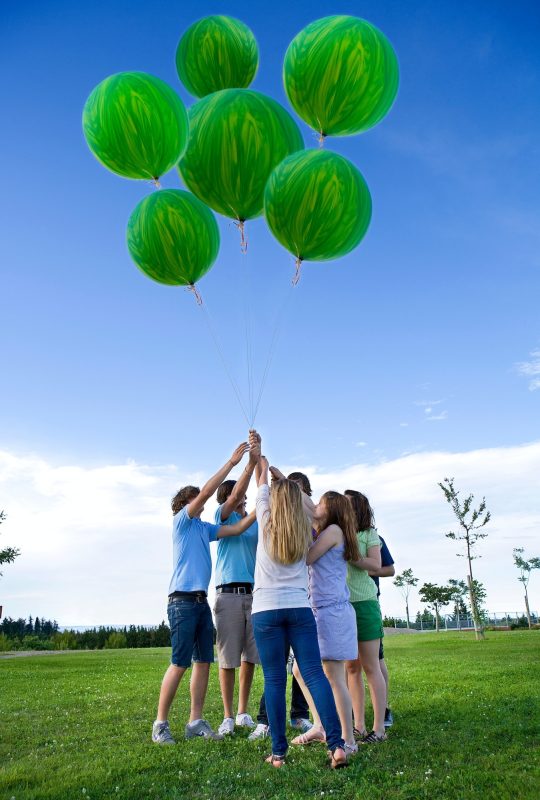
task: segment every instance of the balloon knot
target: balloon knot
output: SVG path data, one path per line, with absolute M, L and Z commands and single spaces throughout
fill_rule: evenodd
M 191 285 L 186 286 L 186 290 L 192 293 L 194 293 L 193 294 L 198 305 L 201 306 L 203 305 L 203 300 L 201 295 L 194 284 L 189 284 Z
M 292 280 L 292 285 L 295 286 L 297 285 L 300 279 L 301 275 L 301 271 L 302 259 L 301 257 L 297 257 L 295 263 L 295 274 Z
M 321 148 L 322 149 L 324 145 L 324 141 L 326 137 L 326 135 L 324 132 L 320 131 L 318 136 L 319 148 Z
M 245 220 L 235 220 L 234 223 L 240 231 L 241 242 L 240 243 L 240 248 L 243 255 L 247 255 L 248 245 L 248 241 L 245 230 Z
M 160 181 L 158 176 L 154 176 L 152 180 L 152 183 L 155 189 L 160 189 L 161 187 Z

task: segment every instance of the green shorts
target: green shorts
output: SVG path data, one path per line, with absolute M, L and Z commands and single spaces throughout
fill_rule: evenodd
M 369 641 L 377 639 L 382 639 L 384 635 L 380 606 L 378 600 L 366 600 L 351 603 L 356 613 L 357 635 L 358 641 Z

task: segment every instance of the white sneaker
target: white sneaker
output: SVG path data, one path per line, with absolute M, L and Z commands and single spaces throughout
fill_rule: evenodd
M 223 736 L 213 731 L 207 720 L 200 719 L 185 725 L 185 738 L 189 739 L 197 737 L 202 737 L 207 739 L 222 740 Z
M 235 722 L 235 725 L 239 727 L 244 727 L 252 729 L 255 728 L 255 723 L 250 715 L 246 713 L 241 714 L 237 714 Z
M 295 719 L 290 719 L 290 725 L 293 729 L 298 730 L 302 733 L 306 733 L 313 727 L 313 723 L 309 720 L 304 718 L 297 718 Z
M 354 741 L 350 744 L 346 742 L 345 742 L 344 746 L 344 750 L 347 756 L 349 757 L 358 753 L 358 745 Z
M 259 723 L 248 737 L 248 741 L 253 741 L 265 738 L 269 736 L 269 726 L 265 724 Z
M 218 733 L 223 736 L 227 735 L 231 735 L 234 733 L 234 729 L 235 723 L 233 718 L 224 718 L 223 722 L 220 725 L 218 729 Z

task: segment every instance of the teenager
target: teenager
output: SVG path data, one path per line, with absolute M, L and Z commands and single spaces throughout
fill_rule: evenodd
M 375 572 L 371 571 L 369 573 L 377 588 L 377 598 L 380 604 L 380 588 L 379 579 L 386 577 L 393 577 L 395 573 L 394 561 L 387 545 L 383 537 L 379 535 L 381 546 L 381 569 Z M 390 707 L 389 700 L 389 676 L 384 654 L 383 640 L 381 639 L 379 650 L 379 664 L 385 683 L 386 692 L 384 725 L 386 729 L 392 726 L 394 721 L 393 714 Z
M 217 547 L 216 578 L 216 596 L 214 608 L 214 615 L 217 635 L 216 639 L 221 693 L 224 707 L 224 718 L 218 730 L 219 735 L 232 735 L 236 726 L 253 729 L 256 724 L 247 712 L 255 665 L 259 660 L 251 620 L 255 563 L 258 535 L 258 526 L 256 521 L 239 537 L 228 537 L 220 540 Z M 260 455 L 260 444 L 250 450 L 248 463 L 238 481 L 226 480 L 220 486 L 217 493 L 218 508 L 215 515 L 216 524 L 234 525 L 246 516 L 246 492 Z M 237 715 L 233 716 L 233 702 L 236 671 L 239 667 L 239 689 Z
M 289 722 L 290 726 L 303 734 L 312 729 L 312 724 L 309 718 L 309 706 L 302 690 L 293 672 L 292 678 Z M 252 741 L 269 736 L 269 723 L 266 706 L 264 690 L 260 700 L 257 718 L 257 725 L 253 732 L 247 738 Z M 307 476 L 300 472 L 293 472 L 286 477 L 296 482 L 303 493 L 311 498 L 312 492 L 310 482 Z M 289 660 L 289 654 L 286 654 L 286 664 Z
M 359 492 L 348 490 L 345 493 L 350 502 L 356 517 L 357 537 L 360 559 L 348 565 L 347 581 L 350 592 L 350 599 L 356 614 L 358 645 L 358 659 L 348 661 L 346 665 L 349 688 L 352 700 L 356 733 L 364 744 L 379 743 L 386 739 L 384 724 L 386 701 L 386 692 L 384 680 L 379 664 L 379 645 L 384 635 L 381 612 L 377 597 L 377 589 L 369 575 L 370 571 L 377 571 L 381 569 L 380 540 L 374 525 L 374 515 L 367 498 Z M 364 694 L 361 671 L 365 672 L 370 692 L 374 715 L 373 729 L 368 733 L 365 726 Z
M 174 744 L 168 721 L 168 714 L 183 675 L 193 662 L 190 685 L 191 703 L 190 719 L 185 728 L 185 738 L 199 736 L 211 739 L 222 739 L 201 716 L 207 691 L 210 665 L 213 661 L 213 626 L 211 613 L 207 600 L 207 592 L 211 574 L 210 542 L 220 538 L 240 535 L 254 523 L 255 513 L 250 514 L 233 525 L 220 526 L 202 522 L 200 518 L 205 504 L 234 467 L 238 464 L 249 448 L 245 441 L 237 447 L 228 461 L 201 489 L 191 486 L 182 487 L 172 500 L 173 522 L 173 573 L 169 588 L 168 616 L 171 633 L 171 663 L 162 680 L 157 716 L 153 725 L 152 740 L 159 744 Z
M 307 555 L 307 562 L 309 569 L 309 589 L 310 601 L 316 621 L 318 641 L 324 670 L 332 688 L 340 720 L 346 753 L 350 755 L 359 751 L 354 738 L 352 716 L 352 704 L 346 680 L 345 661 L 356 659 L 358 650 L 355 612 L 349 601 L 349 591 L 347 585 L 347 563 L 360 559 L 356 534 L 356 520 L 350 502 L 344 495 L 331 491 L 325 493 L 313 511 L 313 524 L 315 531 L 315 539 Z M 310 731 L 293 739 L 293 743 L 302 745 L 325 740 L 325 733 L 319 722 L 316 709 L 312 709 L 316 723 Z M 301 676 L 297 675 L 302 684 Z
M 263 668 L 272 747 L 272 754 L 265 760 L 275 767 L 283 767 L 288 746 L 285 732 L 286 710 L 285 694 L 287 677 L 285 658 L 291 646 L 306 684 L 319 711 L 326 733 L 326 739 L 332 768 L 339 768 L 346 765 L 347 761 L 336 708 L 330 685 L 322 669 L 315 622 L 308 598 L 306 555 L 311 542 L 311 526 L 304 511 L 301 492 L 297 484 L 287 479 L 275 481 L 270 492 L 268 484 L 268 460 L 261 455 L 256 471 L 258 489 L 256 507 L 259 528 L 252 621 L 259 654 Z

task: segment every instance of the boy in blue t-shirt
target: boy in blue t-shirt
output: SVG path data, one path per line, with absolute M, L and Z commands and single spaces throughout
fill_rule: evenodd
M 204 510 L 204 505 L 231 471 L 240 461 L 250 447 L 245 441 L 237 447 L 228 461 L 201 489 L 191 486 L 182 487 L 172 500 L 173 519 L 173 559 L 174 567 L 169 589 L 168 617 L 170 626 L 172 651 L 171 662 L 163 678 L 160 694 L 157 717 L 153 725 L 152 740 L 159 744 L 175 744 L 169 728 L 168 714 L 180 682 L 186 670 L 193 663 L 190 685 L 191 701 L 190 720 L 185 729 L 185 738 L 200 736 L 212 739 L 224 738 L 214 732 L 202 715 L 208 684 L 210 665 L 213 661 L 213 626 L 211 613 L 207 600 L 207 592 L 211 574 L 210 542 L 225 537 L 241 535 L 255 520 L 255 511 L 232 525 L 215 525 L 201 521 L 200 516 Z
M 382 577 L 391 577 L 395 575 L 394 561 L 384 539 L 379 535 L 381 546 L 381 568 L 375 573 L 369 573 L 377 587 L 377 598 L 380 599 L 380 590 L 379 579 Z M 393 725 L 393 715 L 388 703 L 389 683 L 389 679 L 388 670 L 385 661 L 384 654 L 383 642 L 381 638 L 379 650 L 379 663 L 385 683 L 386 691 L 386 697 L 385 718 L 384 723 L 386 729 Z
M 253 728 L 255 724 L 247 711 L 255 664 L 260 663 L 251 620 L 255 563 L 258 538 L 258 525 L 255 521 L 242 536 L 221 540 L 218 545 L 215 577 L 216 595 L 214 610 L 220 685 L 224 709 L 224 718 L 217 732 L 224 735 L 233 734 L 235 726 Z M 246 516 L 246 492 L 260 454 L 260 444 L 251 449 L 248 463 L 238 481 L 226 480 L 220 486 L 217 493 L 218 508 L 215 515 L 216 524 L 233 525 Z M 237 716 L 233 717 L 233 702 L 236 668 L 239 668 L 239 687 Z

